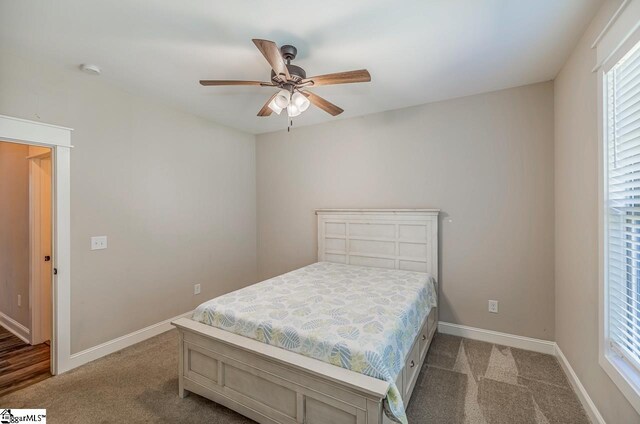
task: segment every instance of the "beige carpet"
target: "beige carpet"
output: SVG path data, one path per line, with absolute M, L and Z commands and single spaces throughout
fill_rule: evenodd
M 432 344 L 416 390 L 408 407 L 409 422 L 422 423 L 537 424 L 589 424 L 588 419 L 557 360 L 552 356 L 470 340 L 438 333 Z
M 410 423 L 554 424 L 589 423 L 555 357 L 437 334 L 408 408 Z M 171 331 L 62 375 L 41 382 L 0 399 L 0 408 L 46 408 L 48 423 L 111 423 L 116 422 L 139 423 L 145 422 L 198 423 L 250 423 L 253 422 L 219 405 L 193 394 L 182 400 L 177 395 L 177 332 Z

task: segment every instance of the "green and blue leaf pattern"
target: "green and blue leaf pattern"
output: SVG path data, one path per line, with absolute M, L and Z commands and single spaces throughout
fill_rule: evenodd
M 352 340 L 356 340 L 358 339 L 360 334 L 360 330 L 357 327 L 353 326 L 343 326 L 338 329 L 338 334 L 342 337 L 346 339 Z
M 285 349 L 290 350 L 294 350 L 301 346 L 300 338 L 297 332 L 294 328 L 290 327 L 286 327 L 282 333 L 282 337 L 281 344 Z
M 334 345 L 330 355 L 329 362 L 335 365 L 340 366 L 347 369 L 350 369 L 351 361 L 351 351 L 349 347 L 345 343 L 341 342 L 335 345 Z
M 403 403 L 395 382 L 421 324 L 428 313 L 437 303 L 434 281 L 427 273 L 371 268 L 320 262 L 213 299 L 200 305 L 193 314 L 194 320 L 228 331 L 389 382 L 390 388 L 385 403 L 385 411 L 400 422 L 407 423 Z
M 267 322 L 260 323 L 257 328 L 254 338 L 266 344 L 270 344 L 272 339 L 273 333 L 272 325 L 270 321 L 265 321 Z M 237 334 L 242 334 L 241 332 Z
M 371 321 L 373 322 L 367 323 L 363 326 L 364 331 L 367 333 L 373 334 L 377 334 L 381 333 L 384 329 L 383 325 L 380 322 L 376 321 Z

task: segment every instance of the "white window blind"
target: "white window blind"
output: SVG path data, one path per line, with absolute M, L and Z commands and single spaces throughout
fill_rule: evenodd
M 607 164 L 606 169 L 607 209 L 607 287 L 608 331 L 610 347 L 640 371 L 640 50 L 636 47 L 605 75 L 606 111 Z

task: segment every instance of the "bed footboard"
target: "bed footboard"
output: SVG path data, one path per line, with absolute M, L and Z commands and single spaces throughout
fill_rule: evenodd
M 192 391 L 238 412 L 260 423 L 369 424 L 382 424 L 387 422 L 381 407 L 388 389 L 388 383 L 291 352 L 268 345 L 184 318 L 172 322 L 179 330 L 180 353 L 179 378 L 179 393 L 182 398 Z
M 193 392 L 225 406 L 262 424 L 302 423 L 325 424 L 390 424 L 391 420 L 383 413 L 383 403 L 390 385 L 386 382 L 241 336 L 182 317 L 172 323 L 179 330 L 179 396 L 184 397 Z M 438 318 L 438 308 L 433 308 L 425 319 L 407 358 L 405 365 L 396 382 L 406 406 L 409 402 L 432 340 L 437 328 Z

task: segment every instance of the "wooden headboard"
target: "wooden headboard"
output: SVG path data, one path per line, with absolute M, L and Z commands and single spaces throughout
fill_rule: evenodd
M 427 272 L 438 280 L 438 209 L 320 209 L 315 211 L 318 217 L 318 260 L 332 262 L 375 267 Z

